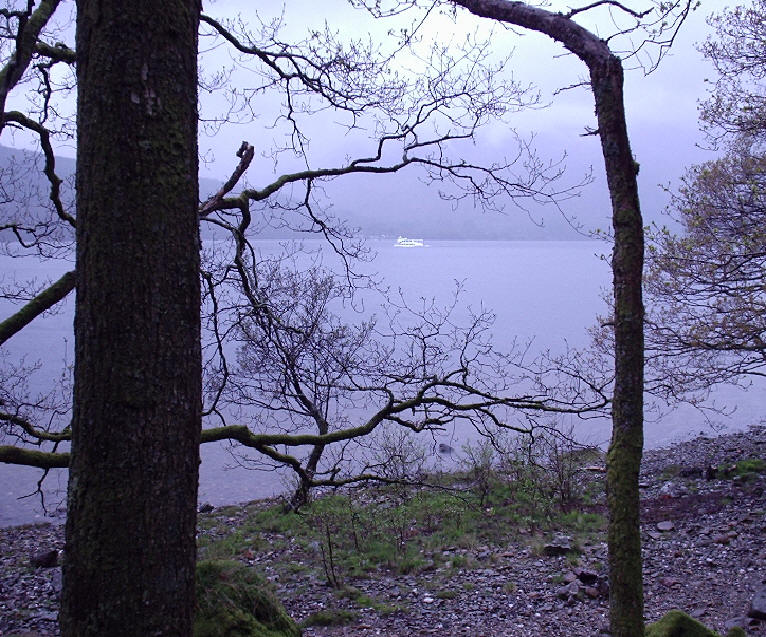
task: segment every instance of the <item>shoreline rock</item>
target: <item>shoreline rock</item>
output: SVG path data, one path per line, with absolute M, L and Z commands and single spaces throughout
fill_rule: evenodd
M 297 559 L 290 546 L 283 551 L 247 557 L 275 586 L 279 596 L 294 619 L 300 621 L 316 611 L 335 608 L 355 611 L 353 623 L 345 626 L 314 626 L 304 629 L 306 637 L 339 635 L 405 637 L 422 635 L 517 636 L 544 634 L 552 637 L 595 636 L 607 628 L 608 603 L 605 594 L 606 545 L 601 541 L 582 547 L 577 568 L 568 563 L 568 555 L 545 556 L 518 542 L 502 547 L 478 547 L 472 556 L 477 568 L 452 569 L 448 579 L 434 569 L 414 575 L 387 575 L 354 579 L 352 585 L 359 595 L 376 601 L 377 607 L 360 608 L 351 596 L 341 597 L 321 580 L 303 572 L 292 573 L 277 567 Z M 703 436 L 662 449 L 645 452 L 641 476 L 646 621 L 654 621 L 677 607 L 723 635 L 731 626 L 740 626 L 751 636 L 766 635 L 764 609 L 766 594 L 766 473 L 740 477 L 728 470 L 747 458 L 766 460 L 766 427 L 753 427 L 749 431 L 712 438 Z M 0 528 L 0 635 L 19 633 L 58 635 L 56 616 L 60 585 L 60 566 L 32 566 L 32 558 L 45 553 L 49 557 L 63 547 L 63 525 L 44 524 Z

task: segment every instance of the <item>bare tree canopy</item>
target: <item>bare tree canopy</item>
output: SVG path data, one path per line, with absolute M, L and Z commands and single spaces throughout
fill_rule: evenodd
M 206 403 L 203 442 L 228 439 L 259 451 L 265 461 L 293 467 L 304 487 L 351 479 L 348 462 L 342 477 L 335 460 L 317 476 L 319 456 L 332 444 L 341 449 L 335 459 L 348 459 L 347 443 L 385 421 L 417 431 L 437 428 L 457 417 L 473 422 L 485 433 L 489 425 L 527 429 L 532 412 L 578 412 L 602 408 L 607 402 L 598 386 L 575 378 L 555 397 L 550 375 L 536 385 L 520 351 L 508 360 L 513 372 L 497 374 L 500 357 L 483 338 L 490 318 L 482 311 L 461 326 L 435 308 L 412 309 L 403 300 L 399 315 L 382 324 L 342 325 L 328 308 L 332 301 L 346 302 L 371 282 L 356 273 L 355 259 L 366 258 L 366 247 L 342 221 L 334 217 L 322 185 L 353 174 L 389 174 L 413 168 L 445 199 L 469 198 L 490 209 L 531 200 L 556 203 L 572 195 L 572 187 L 560 184 L 563 165 L 541 161 L 522 140 L 503 161 L 465 160 L 461 145 L 474 141 L 481 127 L 537 102 L 537 93 L 506 78 L 502 71 L 506 60 L 490 54 L 489 43 L 475 37 L 449 47 L 419 43 L 411 34 L 382 43 L 325 29 L 286 43 L 279 18 L 249 25 L 240 19 L 202 14 L 199 35 L 203 51 L 228 50 L 230 64 L 207 66 L 203 53 L 199 86 L 216 98 L 200 112 L 201 127 L 213 133 L 225 125 L 253 121 L 260 115 L 256 103 L 272 93 L 280 102 L 273 115 L 274 142 L 263 141 L 260 156 L 248 141 L 237 150 L 228 181 L 197 206 L 203 237 L 202 268 Z M 77 129 L 74 114 L 65 107 L 76 82 L 72 73 L 77 57 L 74 47 L 61 43 L 71 17 L 52 6 L 38 16 L 26 68 L 17 71 L 16 35 L 31 28 L 24 9 L 4 15 L 7 89 L 28 99 L 29 113 L 6 112 L 6 131 L 34 136 L 43 154 L 19 156 L 6 170 L 2 230 L 10 239 L 3 248 L 18 257 L 70 258 L 76 221 L 71 184 L 57 173 L 56 143 L 65 145 Z M 66 384 L 31 401 L 20 383 L 10 383 L 2 415 L 4 437 L 22 444 L 0 447 L 2 460 L 46 468 L 67 466 L 71 458 L 58 447 L 71 439 L 71 401 Z M 263 229 L 277 227 L 325 238 L 342 267 L 340 276 L 315 269 L 302 276 L 290 270 L 289 258 L 268 260 L 253 243 Z M 3 296 L 22 306 L 0 325 L 0 345 L 75 289 L 76 271 L 56 281 L 27 284 L 6 280 Z M 325 168 L 312 160 L 310 121 L 332 111 L 342 133 L 364 133 L 366 150 Z M 249 409 L 272 410 L 255 431 L 231 416 L 246 403 Z M 369 407 L 357 410 L 358 420 L 329 420 L 330 404 L 338 414 L 344 401 Z M 20 175 L 38 168 L 48 186 L 24 190 Z M 277 177 L 267 178 L 252 165 L 265 157 L 275 163 Z M 10 362 L 5 372 L 8 379 L 20 378 L 27 370 Z M 581 381 L 574 404 L 562 397 Z M 408 359 L 419 349 L 426 353 L 417 365 Z M 368 360 L 378 360 L 382 368 L 373 376 Z M 433 334 L 417 326 L 418 320 L 434 329 Z M 414 60 L 418 72 L 405 72 Z M 508 414 L 522 414 L 518 423 Z M 43 447 L 32 454 L 29 445 Z

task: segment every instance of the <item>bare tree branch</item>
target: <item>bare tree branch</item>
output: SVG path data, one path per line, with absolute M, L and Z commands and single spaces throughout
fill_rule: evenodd
M 641 12 L 636 11 L 615 0 L 598 0 L 586 6 L 573 9 L 566 13 L 564 17 L 571 18 L 578 14 L 603 6 L 613 6 L 630 15 L 637 19 L 641 19 L 647 16 L 652 12 L 651 8 L 645 10 Z
M 40 315 L 65 298 L 75 288 L 75 272 L 71 270 L 39 294 L 18 311 L 0 323 L 0 346 L 6 341 Z
M 4 113 L 5 122 L 17 123 L 25 128 L 34 132 L 38 135 L 45 158 L 44 173 L 50 182 L 50 192 L 49 197 L 54 206 L 58 217 L 72 227 L 76 225 L 75 219 L 65 210 L 60 197 L 60 188 L 62 181 L 55 172 L 55 155 L 50 140 L 50 132 L 43 126 L 18 111 Z
M 40 34 L 49 21 L 59 4 L 60 0 L 42 0 L 37 8 L 32 12 L 32 4 L 27 12 L 11 12 L 6 17 L 15 17 L 18 22 L 18 32 L 16 38 L 16 50 L 0 71 L 0 133 L 2 133 L 5 123 L 5 105 L 8 94 L 18 83 L 29 66 L 34 55 Z
M 9 464 L 30 466 L 42 469 L 63 468 L 67 468 L 69 464 L 70 453 L 45 452 L 32 449 L 4 445 L 0 447 L 0 462 Z

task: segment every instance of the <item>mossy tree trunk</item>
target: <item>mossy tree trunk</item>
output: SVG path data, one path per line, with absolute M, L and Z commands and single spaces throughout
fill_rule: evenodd
M 615 349 L 615 382 L 613 400 L 613 432 L 607 459 L 607 499 L 609 511 L 608 528 L 611 632 L 616 637 L 644 637 L 638 478 L 643 446 L 643 303 L 642 299 L 643 243 L 643 226 L 639 203 L 637 181 L 638 168 L 631 152 L 624 112 L 622 64 L 604 41 L 566 16 L 518 2 L 503 0 L 452 0 L 477 15 L 498 20 L 542 33 L 557 41 L 583 61 L 589 69 L 613 214 L 614 242 L 612 263 L 613 273 Z
M 201 383 L 197 147 L 197 33 L 200 9 L 198 1 L 152 0 L 127 4 L 114 0 L 78 0 L 77 9 L 78 142 L 77 147 L 77 241 L 75 339 L 75 387 L 66 542 L 60 622 L 63 636 L 191 635 L 194 600 L 196 499 L 201 418 Z
M 615 362 L 615 376 L 612 411 L 613 427 L 611 441 L 607 457 L 607 501 L 609 513 L 608 530 L 610 598 L 610 623 L 612 634 L 618 637 L 644 637 L 639 487 L 639 475 L 643 446 L 643 383 L 644 361 L 642 281 L 644 247 L 642 222 L 636 178 L 638 169 L 631 152 L 626 129 L 622 89 L 623 78 L 621 62 L 611 56 L 601 64 L 590 67 L 592 88 L 596 101 L 599 129 L 613 211 L 614 244 L 612 259 L 614 304 Z

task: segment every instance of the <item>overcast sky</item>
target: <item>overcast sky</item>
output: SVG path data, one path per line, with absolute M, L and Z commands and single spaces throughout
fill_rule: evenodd
M 506 69 L 517 79 L 537 84 L 551 107 L 515 115 L 509 123 L 525 136 L 534 132 L 536 148 L 542 156 L 556 158 L 566 151 L 569 178 L 576 182 L 592 165 L 595 179 L 579 198 L 565 204 L 565 210 L 591 227 L 609 227 L 610 219 L 598 138 L 580 136 L 594 121 L 592 95 L 582 87 L 553 95 L 554 90 L 577 83 L 587 75 L 584 65 L 543 36 L 514 33 L 459 11 L 457 25 L 447 18 L 437 19 L 422 32 L 424 38 L 450 39 L 475 28 L 492 33 L 492 41 L 500 56 L 515 51 Z M 676 181 L 687 165 L 713 157 L 696 145 L 703 140 L 698 132 L 697 103 L 706 96 L 705 78 L 713 73 L 694 46 L 708 35 L 705 17 L 712 10 L 720 11 L 725 5 L 720 2 L 703 2 L 702 8 L 690 16 L 673 47 L 658 69 L 647 77 L 640 68 L 627 72 L 625 87 L 628 122 L 634 153 L 641 167 L 639 178 L 645 217 L 650 220 L 659 219 L 667 197 L 660 187 Z M 417 171 L 384 179 L 357 177 L 337 182 L 328 188 L 328 195 L 340 215 L 414 217 L 419 214 L 431 222 L 436 214 L 474 218 L 471 203 L 462 203 L 457 212 L 418 182 Z M 392 23 L 371 20 L 365 13 L 350 8 L 345 0 L 330 0 L 320 3 L 291 0 L 284 11 L 285 35 L 295 37 L 310 27 L 321 27 L 324 21 L 341 32 L 360 35 L 371 32 L 374 38 L 382 39 Z M 244 138 L 260 149 L 273 133 L 266 128 L 267 117 L 250 124 L 222 128 L 215 138 L 201 138 L 201 148 L 216 160 L 203 168 L 203 175 L 223 178 L 236 160 L 231 156 Z M 346 156 L 360 151 L 359 140 L 350 139 L 320 116 L 311 136 L 312 168 L 341 163 Z M 480 137 L 480 148 L 467 148 L 466 152 L 486 156 L 508 154 L 514 143 L 508 124 L 490 126 Z M 240 13 L 252 20 L 251 2 L 220 1 L 206 4 L 205 11 L 215 17 Z M 291 163 L 275 167 L 264 160 L 250 169 L 249 182 L 259 187 L 291 167 Z M 559 212 L 533 207 L 530 216 L 553 227 L 562 225 Z M 605 34 L 609 27 L 605 14 L 589 26 Z M 575 3 L 552 2 L 552 9 L 563 9 Z M 473 224 L 497 223 L 477 216 Z M 264 99 L 264 112 L 268 112 L 268 99 Z M 517 217 L 511 205 L 507 211 Z M 642 2 L 629 2 L 638 8 Z
M 455 42 L 474 29 L 491 36 L 498 58 L 514 52 L 504 72 L 520 81 L 539 85 L 548 108 L 518 113 L 504 123 L 490 125 L 481 133 L 476 146 L 465 146 L 466 157 L 488 159 L 515 154 L 513 127 L 524 137 L 535 134 L 535 146 L 541 156 L 556 159 L 567 153 L 567 179 L 576 183 L 592 166 L 594 179 L 579 198 L 565 203 L 564 211 L 592 228 L 609 228 L 610 214 L 598 139 L 580 135 L 595 123 L 592 96 L 584 87 L 553 94 L 557 89 L 577 83 L 587 77 L 584 65 L 543 36 L 510 31 L 459 9 L 456 24 L 447 16 L 431 18 L 420 32 L 425 41 Z M 699 147 L 697 103 L 706 96 L 705 78 L 713 72 L 694 47 L 709 34 L 705 19 L 710 10 L 720 11 L 730 3 L 708 0 L 686 21 L 672 50 L 656 71 L 646 77 L 640 68 L 627 72 L 625 87 L 629 131 L 634 153 L 641 167 L 639 178 L 644 216 L 649 220 L 659 220 L 667 198 L 661 187 L 675 182 L 687 166 L 713 156 Z M 534 226 L 510 204 L 507 219 L 480 216 L 467 201 L 456 209 L 420 183 L 418 170 L 409 170 L 404 174 L 383 178 L 354 177 L 336 181 L 327 188 L 327 200 L 340 216 L 351 216 L 352 220 L 393 219 L 402 234 L 422 234 L 443 219 L 452 233 L 462 228 L 526 228 L 534 239 Z M 284 7 L 282 37 L 285 41 L 303 38 L 308 29 L 328 26 L 346 37 L 370 35 L 374 41 L 387 42 L 387 31 L 406 23 L 372 19 L 366 12 L 353 9 L 347 0 L 289 0 Z M 259 119 L 244 124 L 223 126 L 214 136 L 201 135 L 200 150 L 206 160 L 201 167 L 202 178 L 225 179 L 238 160 L 233 156 L 243 139 L 254 144 L 258 152 L 268 151 L 285 130 L 269 128 L 282 97 L 268 94 L 253 105 Z M 363 134 L 348 135 L 335 124 L 336 115 L 324 112 L 303 123 L 311 138 L 311 168 L 343 164 L 349 156 L 368 153 L 372 147 Z M 204 3 L 203 11 L 218 18 L 240 15 L 252 25 L 279 15 L 279 3 L 269 3 L 255 11 L 250 0 L 210 0 Z M 271 182 L 278 175 L 302 166 L 284 154 L 279 165 L 264 157 L 255 162 L 246 179 L 257 188 Z M 203 73 L 227 68 L 231 57 L 225 46 L 206 52 L 210 40 L 201 38 Z M 532 206 L 528 212 L 533 220 L 555 230 L 566 226 L 559 211 Z M 605 36 L 612 29 L 605 11 L 586 25 Z M 201 101 L 203 114 L 213 111 L 224 95 L 203 95 Z M 554 0 L 549 8 L 562 11 L 576 2 Z M 233 85 L 246 86 L 254 80 L 242 75 L 233 77 Z M 62 155 L 74 155 L 71 143 L 57 148 Z M 642 9 L 645 0 L 630 0 L 625 4 Z

